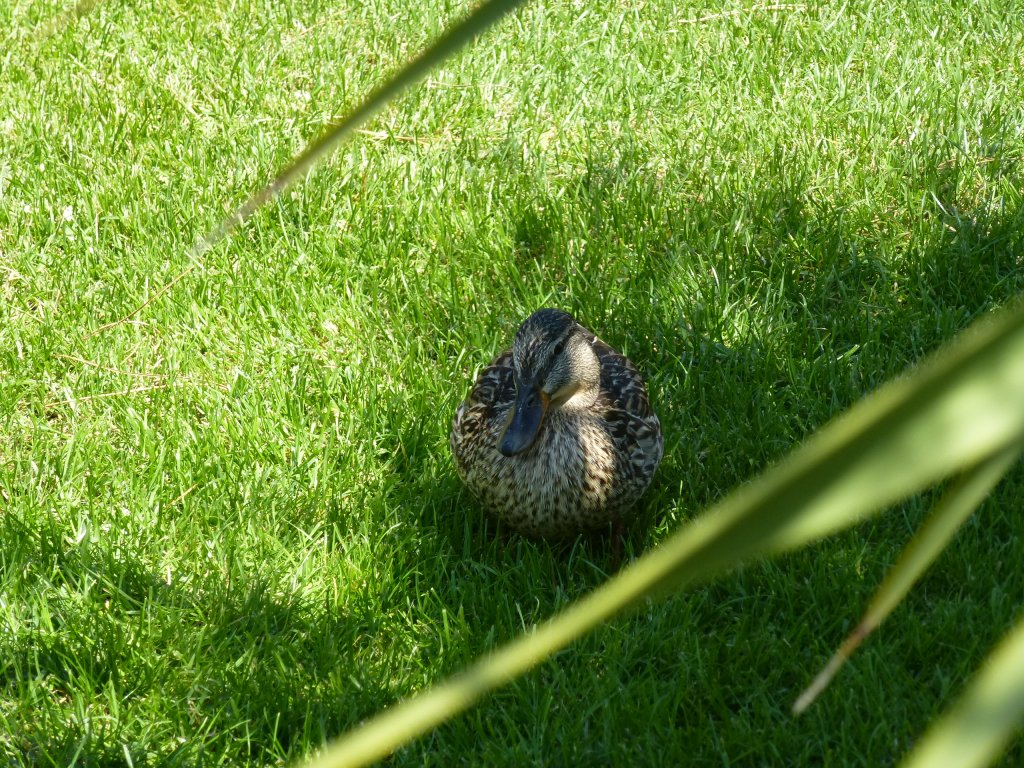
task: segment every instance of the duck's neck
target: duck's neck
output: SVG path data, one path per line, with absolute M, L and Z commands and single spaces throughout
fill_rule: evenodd
M 560 406 L 561 410 L 569 412 L 575 411 L 586 410 L 593 406 L 597 399 L 599 394 L 599 387 L 595 386 L 578 389 L 575 393 Z
M 590 345 L 586 344 L 581 346 L 573 357 L 572 371 L 576 386 L 557 401 L 553 401 L 552 405 L 566 411 L 584 410 L 592 406 L 596 401 L 600 392 L 600 362 Z

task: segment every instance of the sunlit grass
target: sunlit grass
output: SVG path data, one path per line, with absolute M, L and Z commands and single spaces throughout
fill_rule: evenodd
M 448 421 L 472 374 L 508 338 L 518 319 L 543 302 L 562 305 L 633 357 L 646 373 L 667 434 L 667 456 L 628 546 L 635 553 L 785 452 L 809 431 L 1021 288 L 1022 79 L 1014 67 L 1024 32 L 1009 8 L 862 3 L 752 11 L 690 4 L 535 4 L 410 94 L 347 149 L 196 266 L 185 255 L 192 242 L 465 6 L 291 3 L 104 5 L 47 40 L 32 35 L 61 10 L 49 3 L 3 8 L 0 110 L 0 537 L 3 613 L 0 743 L 15 762 L 268 762 L 290 759 L 511 637 L 602 581 L 611 558 L 598 541 L 565 549 L 495 536 L 453 475 L 445 441 Z M 926 508 L 922 500 L 807 553 L 748 570 L 598 631 L 547 666 L 401 754 L 398 764 L 668 764 L 888 764 L 901 755 L 1020 611 L 1020 474 L 985 506 L 910 599 L 802 720 L 788 716 L 791 701 L 849 629 Z M 94 331 L 134 311 L 189 268 L 174 288 L 114 329 Z

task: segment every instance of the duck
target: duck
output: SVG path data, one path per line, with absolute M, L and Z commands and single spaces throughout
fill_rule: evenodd
M 449 442 L 460 478 L 486 509 L 504 525 L 530 538 L 563 539 L 590 531 L 611 528 L 619 538 L 629 513 L 649 486 L 663 454 L 664 440 L 659 420 L 652 408 L 643 378 L 629 359 L 609 346 L 567 312 L 551 307 L 534 311 L 517 329 L 511 348 L 504 350 L 479 372 L 469 394 L 454 413 Z

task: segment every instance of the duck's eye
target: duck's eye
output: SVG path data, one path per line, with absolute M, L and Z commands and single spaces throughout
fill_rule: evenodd
M 565 346 L 564 342 L 560 342 L 554 347 L 553 354 L 555 356 L 560 356 L 564 351 Z

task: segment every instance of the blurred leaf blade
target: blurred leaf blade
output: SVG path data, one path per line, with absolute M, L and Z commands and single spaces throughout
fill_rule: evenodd
M 1021 340 L 1024 335 L 1024 305 L 1019 304 L 975 323 L 953 342 L 923 363 L 917 370 L 882 387 L 811 438 L 783 465 L 763 477 L 765 487 L 781 490 L 770 497 L 792 504 L 811 497 L 831 511 L 804 515 L 784 515 L 786 526 L 773 532 L 768 551 L 787 550 L 834 531 L 869 513 L 978 463 L 1018 441 L 1024 430 L 1024 402 L 1020 388 L 1024 381 Z M 805 482 L 791 482 L 794 475 L 805 475 Z
M 329 128 L 303 151 L 268 184 L 227 215 L 201 240 L 193 246 L 190 257 L 196 260 L 230 234 L 254 213 L 312 170 L 317 163 L 344 143 L 363 125 L 398 96 L 526 1 L 522 0 L 485 0 L 420 54 L 369 94 L 363 102 Z
M 334 124 L 304 150 L 270 182 L 229 213 L 188 250 L 190 265 L 143 303 L 126 315 L 101 325 L 90 333 L 91 337 L 123 324 L 166 293 L 201 264 L 202 256 L 231 234 L 257 211 L 310 172 L 318 162 L 342 145 L 362 126 L 389 103 L 439 65 L 514 10 L 527 0 L 485 0 L 460 22 L 451 28 L 429 47 L 374 90 L 362 103 Z
M 963 523 L 979 507 L 995 486 L 1005 475 L 1020 456 L 1020 446 L 1012 446 L 970 470 L 946 492 L 928 520 L 917 532 L 883 582 L 856 628 L 844 641 L 825 667 L 794 703 L 793 709 L 796 714 L 802 713 L 828 685 L 845 662 L 866 638 L 879 626 L 905 597 L 916 582 L 941 553 Z
M 944 768 L 951 765 L 960 768 L 976 768 L 990 764 L 1003 750 L 1024 719 L 1024 621 L 1020 621 L 989 657 L 962 697 L 949 712 L 933 723 L 922 739 L 903 763 L 901 768 Z
M 319 768 L 367 765 L 471 706 L 477 699 L 538 664 L 597 625 L 659 591 L 707 579 L 750 558 L 793 549 L 855 523 L 870 514 L 945 477 L 1018 444 L 1024 434 L 1024 303 L 979 321 L 912 374 L 887 385 L 816 434 L 778 466 L 732 494 L 616 576 L 554 618 L 469 667 L 450 680 L 398 704 L 331 745 L 309 765 Z
M 849 526 L 882 508 L 1017 444 L 1024 433 L 1024 302 L 1015 305 L 979 321 L 911 373 L 888 383 L 827 425 L 775 467 L 733 493 L 637 563 L 678 560 L 685 571 L 677 574 L 682 584 L 734 565 L 750 557 L 789 551 Z M 673 573 L 663 573 L 658 587 L 673 584 Z

